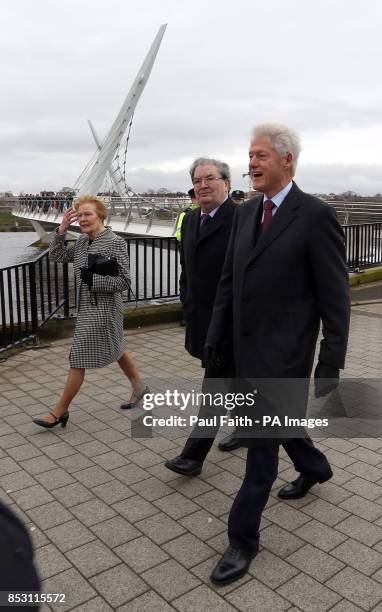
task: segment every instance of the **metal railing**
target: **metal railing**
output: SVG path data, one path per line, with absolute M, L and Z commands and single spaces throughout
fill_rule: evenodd
M 44 253 L 31 262 L 0 269 L 0 352 L 29 340 L 36 341 L 40 328 L 54 315 L 68 317 L 76 305 L 76 288 L 72 264 L 58 264 L 49 260 L 48 253 Z M 176 238 L 163 238 L 140 237 L 126 239 L 130 260 L 131 288 L 122 295 L 125 302 L 145 301 L 177 297 L 180 268 L 178 244 Z M 368 267 L 382 264 L 382 222 L 368 224 L 343 226 L 346 240 L 347 263 L 349 271 L 357 271 Z
M 0 269 L 0 352 L 22 343 L 30 341 L 35 342 L 40 328 L 54 315 L 68 317 L 76 306 L 76 286 L 72 264 L 61 264 L 50 261 L 47 250 L 33 261 Z M 122 294 L 124 302 L 146 301 L 155 299 L 174 298 L 178 296 L 178 282 L 180 270 L 178 244 L 175 238 L 145 238 L 126 238 L 130 260 L 131 288 Z

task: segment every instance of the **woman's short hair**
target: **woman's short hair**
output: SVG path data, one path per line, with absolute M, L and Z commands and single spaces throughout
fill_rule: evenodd
M 104 222 L 108 215 L 108 209 L 106 203 L 100 197 L 89 194 L 87 194 L 80 197 L 75 201 L 74 206 L 76 212 L 82 204 L 87 203 L 93 204 L 96 212 L 99 218 Z
M 295 174 L 299 155 L 301 150 L 301 144 L 299 136 L 295 130 L 284 125 L 275 123 L 265 123 L 256 126 L 253 130 L 252 135 L 252 140 L 256 137 L 267 136 L 270 140 L 273 146 L 273 147 L 280 156 L 285 156 L 289 153 L 291 153 L 293 158 L 291 172 L 292 170 L 292 177 Z

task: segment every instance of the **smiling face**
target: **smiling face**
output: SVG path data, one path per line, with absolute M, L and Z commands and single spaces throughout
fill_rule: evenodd
M 197 202 L 204 212 L 208 213 L 221 204 L 227 197 L 229 189 L 229 180 L 222 178 L 222 177 L 217 167 L 214 164 L 198 165 L 194 172 L 193 181 L 195 192 Z
M 290 181 L 292 177 L 292 166 L 293 158 L 291 153 L 288 153 L 284 156 L 279 155 L 274 148 L 270 139 L 268 136 L 257 136 L 251 142 L 249 153 L 249 171 L 253 186 L 257 190 L 264 193 L 269 198 L 271 198 L 282 190 Z
M 87 234 L 92 239 L 96 237 L 104 228 L 102 219 L 98 216 L 95 205 L 89 202 L 83 202 L 78 208 L 77 214 L 78 222 L 80 226 L 81 232 Z

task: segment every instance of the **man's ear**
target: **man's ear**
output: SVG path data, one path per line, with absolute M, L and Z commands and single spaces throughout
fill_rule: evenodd
M 292 153 L 288 152 L 284 158 L 284 163 L 283 165 L 284 169 L 291 168 L 291 167 L 293 163 L 293 157 Z

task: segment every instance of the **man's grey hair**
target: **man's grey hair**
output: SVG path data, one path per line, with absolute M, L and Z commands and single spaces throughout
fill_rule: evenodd
M 270 140 L 275 150 L 281 157 L 291 153 L 293 159 L 291 171 L 293 176 L 295 175 L 298 159 L 301 149 L 301 145 L 300 138 L 296 131 L 282 124 L 272 123 L 266 123 L 255 126 L 252 132 L 251 139 L 252 140 L 256 137 L 267 136 Z
M 195 160 L 192 164 L 190 168 L 190 173 L 191 179 L 193 182 L 195 170 L 199 166 L 208 165 L 212 165 L 216 167 L 221 175 L 221 177 L 228 180 L 230 186 L 231 180 L 230 168 L 227 163 L 212 158 L 202 157 Z

